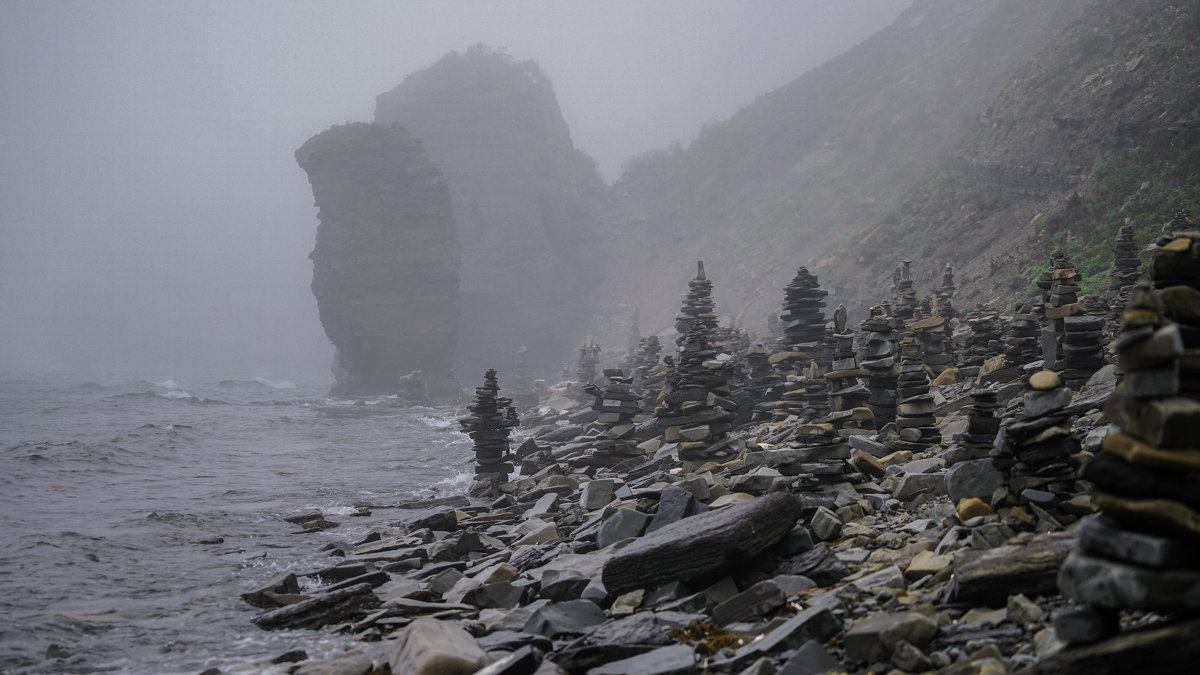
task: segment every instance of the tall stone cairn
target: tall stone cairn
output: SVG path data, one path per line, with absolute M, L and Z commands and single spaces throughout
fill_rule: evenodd
M 1115 239 L 1114 252 L 1114 266 L 1110 285 L 1111 289 L 1117 290 L 1133 285 L 1140 277 L 1138 269 L 1140 262 L 1136 245 L 1133 239 L 1132 227 L 1128 223 L 1119 228 Z
M 828 292 L 820 289 L 817 277 L 802 266 L 785 289 L 782 316 L 784 335 L 779 345 L 780 352 L 771 357 L 787 383 L 775 410 L 775 419 L 782 420 L 793 414 L 806 415 L 810 418 L 826 415 L 830 412 L 829 383 L 823 376 L 831 365 L 825 317 L 823 310 Z
M 957 317 L 957 312 L 953 306 L 953 296 L 956 289 L 953 270 L 951 263 L 946 263 L 943 269 L 943 273 L 941 285 L 936 294 L 937 306 L 934 313 L 947 319 L 947 322 Z
M 940 442 L 941 435 L 935 419 L 936 404 L 930 391 L 930 380 L 920 356 L 920 345 L 911 332 L 905 332 L 900 343 L 900 360 L 897 390 L 898 401 L 896 423 L 899 428 L 898 437 L 888 439 L 889 446 L 897 450 L 921 451 Z
M 996 414 L 1003 406 L 997 402 L 997 391 L 989 388 L 977 387 L 968 392 L 973 402 L 967 409 L 967 428 L 965 432 L 954 433 L 953 440 L 958 449 L 947 454 L 947 465 L 963 461 L 981 459 L 989 457 L 1002 421 Z
M 1044 315 L 1048 326 L 1053 326 L 1056 344 L 1056 354 L 1062 354 L 1062 341 L 1065 334 L 1064 318 L 1082 313 L 1082 308 L 1078 303 L 1078 295 L 1081 289 L 1079 285 L 1082 275 L 1061 251 L 1056 251 L 1052 257 L 1050 269 L 1042 275 L 1038 285 L 1045 290 L 1043 306 Z M 1049 366 L 1052 360 L 1046 359 Z
M 509 438 L 511 429 L 520 425 L 516 409 L 511 404 L 511 399 L 500 397 L 495 369 L 487 369 L 483 385 L 476 388 L 474 402 L 468 408 L 472 415 L 459 419 L 461 431 L 468 434 L 472 440 L 476 460 L 475 473 L 478 479 L 490 474 L 502 481 L 507 480 L 508 474 L 514 471 Z
M 917 296 L 915 291 L 911 274 L 911 260 L 903 260 L 898 268 L 897 273 L 894 277 L 894 284 L 895 306 L 892 312 L 892 316 L 899 321 L 904 322 L 911 320 L 916 314 L 917 304 Z
M 990 357 L 1003 353 L 1002 341 L 1003 335 L 1003 329 L 1000 317 L 996 312 L 978 310 L 967 314 L 966 321 L 969 331 L 966 335 L 960 357 L 960 361 L 963 366 L 976 368 L 982 366 Z M 967 376 L 975 373 L 968 372 Z
M 869 317 L 859 325 L 866 336 L 866 342 L 860 358 L 861 367 L 868 372 L 867 385 L 870 392 L 868 407 L 874 412 L 877 429 L 895 420 L 897 404 L 897 379 L 899 372 L 897 361 L 897 351 L 893 320 L 882 306 L 877 305 L 871 308 Z
M 526 348 L 523 344 L 518 351 L 515 370 L 515 392 L 514 399 L 517 407 L 521 410 L 529 410 L 538 406 L 539 400 L 530 375 Z
M 1030 522 L 1034 517 L 1055 529 L 1072 522 L 1075 517 L 1059 513 L 1058 504 L 1073 497 L 1080 444 L 1072 435 L 1070 416 L 1063 409 L 1071 402 L 1071 392 L 1053 371 L 1043 370 L 1030 377 L 1024 397 L 1024 413 L 1022 417 L 1012 419 L 997 436 L 994 443 L 993 465 L 1004 477 L 1005 493 L 1000 500 L 993 500 L 993 505 L 1019 509 L 1020 516 L 1010 519 L 1011 523 Z
M 728 383 L 729 361 L 716 359 L 718 355 L 712 344 L 709 329 L 702 319 L 693 320 L 680 346 L 674 371 L 669 377 L 655 414 L 666 441 L 679 443 L 679 456 L 681 460 L 724 459 L 734 454 L 725 435 L 732 429 L 737 405 L 731 397 Z
M 601 348 L 594 342 L 593 337 L 589 335 L 579 349 L 580 354 L 578 358 L 576 372 L 576 379 L 581 385 L 595 382 L 597 375 L 597 365 Z
M 1117 633 L 1121 609 L 1168 613 L 1200 610 L 1200 500 L 1200 459 L 1196 439 L 1200 426 L 1200 410 L 1195 379 L 1181 372 L 1180 365 L 1193 360 L 1200 343 L 1200 233 L 1183 232 L 1163 237 L 1153 259 L 1152 275 L 1157 293 L 1144 283 L 1133 286 L 1123 318 L 1121 334 L 1114 343 L 1125 380 L 1109 399 L 1105 414 L 1117 428 L 1104 438 L 1101 452 L 1085 466 L 1082 477 L 1096 486 L 1092 498 L 1101 513 L 1083 519 L 1076 547 L 1059 570 L 1058 583 L 1063 593 L 1084 607 L 1055 619 L 1059 639 L 1069 642 L 1088 642 Z
M 945 317 L 937 315 L 923 317 L 908 324 L 908 328 L 914 335 L 919 346 L 919 357 L 925 368 L 935 376 L 954 366 L 954 361 L 945 327 L 948 321 Z
M 660 357 L 662 350 L 661 342 L 655 334 L 639 339 L 639 344 L 633 380 L 634 388 L 643 392 L 643 408 L 652 409 L 662 388 L 665 372 L 660 366 Z
M 840 304 L 833 313 L 833 328 L 834 352 L 831 366 L 832 370 L 824 375 L 830 383 L 831 407 L 833 411 L 846 411 L 866 406 L 870 396 L 870 391 L 861 379 L 869 373 L 861 368 L 854 347 L 854 332 L 848 325 L 846 308 Z M 874 421 L 872 417 L 868 428 L 874 429 Z
M 711 340 L 714 335 L 718 325 L 718 316 L 715 312 L 715 306 L 712 297 L 712 282 L 707 279 L 703 261 L 697 261 L 697 276 L 688 282 L 688 290 L 679 313 L 676 317 L 675 327 L 679 335 L 677 339 L 677 346 L 682 346 L 687 339 L 686 335 L 692 323 L 698 320 L 703 324 Z
M 1077 391 L 1098 370 L 1106 365 L 1103 349 L 1103 340 L 1104 316 L 1086 315 L 1080 315 L 1063 318 L 1064 332 L 1059 358 L 1054 367 L 1059 371 L 1066 386 L 1073 391 Z

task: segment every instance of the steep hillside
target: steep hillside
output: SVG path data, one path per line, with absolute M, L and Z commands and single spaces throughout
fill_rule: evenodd
M 664 328 L 672 317 L 695 259 L 704 258 L 714 281 L 718 312 L 754 326 L 779 307 L 783 288 L 799 264 L 813 264 L 841 233 L 861 231 L 907 193 L 926 169 L 947 156 L 963 140 L 996 92 L 1090 4 L 1089 0 L 919 0 L 892 25 L 855 48 L 745 107 L 730 120 L 708 126 L 691 146 L 654 153 L 635 162 L 614 188 L 613 219 L 639 241 L 628 275 L 611 287 L 615 298 L 642 298 L 639 308 L 647 328 Z M 854 270 L 875 260 L 838 260 L 839 274 L 824 272 L 822 282 L 833 286 L 835 299 L 849 303 L 867 301 Z
M 600 200 L 605 189 L 592 160 L 575 149 L 549 80 L 534 62 L 517 62 L 501 51 L 480 46 L 449 54 L 427 69 L 408 76 L 398 87 L 377 97 L 376 121 L 403 125 L 417 136 L 447 179 L 462 246 L 462 267 L 459 285 L 462 321 L 455 369 L 464 380 L 479 376 L 489 366 L 511 375 L 517 349 L 527 344 L 531 365 L 538 376 L 551 376 L 570 358 L 578 331 L 592 308 L 585 299 L 600 277 L 605 237 L 599 227 Z
M 959 265 L 964 301 L 999 303 L 1029 290 L 1029 281 L 1042 271 L 1051 250 L 1061 249 L 1085 271 L 1084 290 L 1107 285 L 1115 231 L 1129 218 L 1140 246 L 1150 243 L 1170 214 L 1183 207 L 1200 213 L 1200 8 L 1194 3 L 1178 4 L 1162 0 L 1102 0 L 1094 4 L 1055 41 L 1018 72 L 981 113 L 976 130 L 891 210 L 869 224 L 873 235 L 845 242 L 838 252 L 868 262 L 863 293 L 883 291 L 869 283 L 883 279 L 899 257 L 907 255 L 934 265 L 948 260 Z M 835 266 L 829 266 L 830 276 L 839 277 Z

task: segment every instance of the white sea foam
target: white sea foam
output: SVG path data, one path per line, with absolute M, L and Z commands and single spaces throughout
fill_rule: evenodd
M 172 389 L 172 390 L 160 395 L 165 398 L 174 400 L 181 399 L 188 399 L 193 397 L 189 393 L 181 389 Z
M 255 381 L 263 385 L 271 388 L 287 390 L 288 389 L 295 389 L 298 385 L 288 380 L 282 380 L 276 381 L 263 377 L 256 377 Z
M 154 385 L 164 389 L 173 390 L 177 390 L 182 389 L 183 385 L 173 379 L 169 379 L 159 382 L 153 382 Z

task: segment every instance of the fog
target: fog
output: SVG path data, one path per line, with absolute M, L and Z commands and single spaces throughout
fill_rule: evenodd
M 687 144 L 699 130 L 866 38 L 892 20 L 910 0 L 653 0 L 473 2 L 464 0 L 361 2 L 53 2 L 5 0 L 0 12 L 0 377 L 51 369 L 86 376 L 328 379 L 332 349 L 321 329 L 309 287 L 316 215 L 307 179 L 292 157 L 299 144 L 333 124 L 371 120 L 375 97 L 445 54 L 478 43 L 505 48 L 517 59 L 534 58 L 552 79 L 576 145 L 594 157 L 607 180 L 614 180 L 629 157 L 679 141 Z

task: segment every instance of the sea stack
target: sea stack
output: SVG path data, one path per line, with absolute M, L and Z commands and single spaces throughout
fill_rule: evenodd
M 452 369 L 457 336 L 460 251 L 446 179 L 426 155 L 420 142 L 403 128 L 373 124 L 350 124 L 333 127 L 311 138 L 294 153 L 298 164 L 307 172 L 318 211 L 319 223 L 314 250 L 312 287 L 323 328 L 336 349 L 334 392 L 342 395 L 393 394 L 403 389 L 406 376 L 420 369 L 431 396 L 444 399 L 458 396 L 460 389 Z

